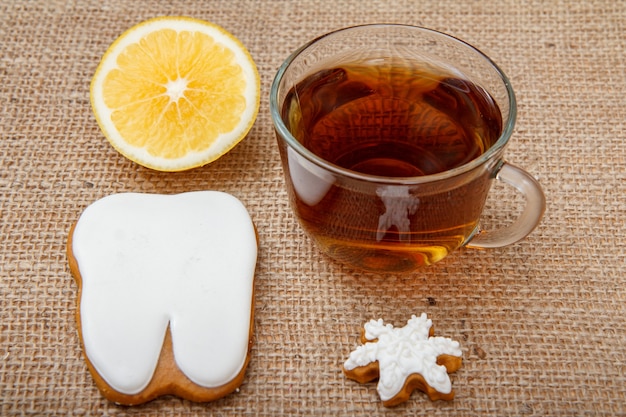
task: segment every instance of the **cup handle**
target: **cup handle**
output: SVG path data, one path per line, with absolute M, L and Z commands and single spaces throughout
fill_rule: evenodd
M 527 172 L 520 168 L 504 161 L 495 178 L 514 187 L 526 197 L 526 205 L 523 211 L 517 220 L 511 225 L 505 228 L 492 231 L 480 231 L 466 246 L 472 248 L 495 248 L 510 245 L 521 240 L 531 233 L 539 223 L 545 211 L 545 196 L 538 182 Z

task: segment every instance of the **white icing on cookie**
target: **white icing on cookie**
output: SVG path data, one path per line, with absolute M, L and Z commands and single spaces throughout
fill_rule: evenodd
M 452 389 L 450 380 L 445 366 L 436 364 L 438 356 L 444 354 L 460 357 L 462 353 L 458 342 L 442 337 L 429 337 L 429 331 L 433 323 L 424 313 L 419 317 L 413 316 L 403 328 L 395 328 L 390 324 L 384 324 L 383 320 L 372 320 L 364 325 L 366 339 L 378 341 L 364 343 L 352 352 L 344 364 L 345 370 L 351 370 L 378 361 L 380 376 L 377 388 L 381 400 L 386 401 L 394 397 L 401 391 L 408 376 L 412 374 L 421 374 L 427 383 L 437 391 L 444 394 L 450 393 Z
M 250 216 L 239 200 L 228 194 L 212 191 L 200 191 L 174 195 L 139 194 L 131 193 L 110 195 L 94 203 L 83 212 L 74 230 L 72 248 L 82 279 L 81 322 L 85 353 L 97 371 L 113 389 L 126 394 L 134 394 L 143 390 L 152 378 L 169 323 L 172 335 L 174 356 L 178 367 L 193 382 L 204 387 L 217 387 L 233 379 L 244 365 L 248 347 L 257 249 L 256 235 Z

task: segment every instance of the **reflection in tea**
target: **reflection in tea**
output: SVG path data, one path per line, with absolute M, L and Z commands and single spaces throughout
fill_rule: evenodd
M 391 62 L 374 65 L 352 64 L 319 71 L 307 77 L 288 92 L 282 108 L 282 118 L 293 136 L 309 150 L 332 164 L 365 174 L 389 177 L 412 177 L 435 174 L 456 168 L 478 157 L 498 140 L 502 129 L 502 118 L 497 104 L 485 90 L 460 76 L 422 65 Z M 453 198 L 447 193 L 432 192 L 426 195 L 410 186 L 385 184 L 381 181 L 378 185 L 336 184 L 337 179 L 289 149 L 282 154 L 288 161 L 293 191 L 294 207 L 304 226 L 331 255 L 351 264 L 369 269 L 391 271 L 411 270 L 417 266 L 437 261 L 464 243 L 475 231 L 484 200 L 471 198 L 472 194 L 485 195 L 489 187 L 489 174 L 485 173 L 454 192 Z

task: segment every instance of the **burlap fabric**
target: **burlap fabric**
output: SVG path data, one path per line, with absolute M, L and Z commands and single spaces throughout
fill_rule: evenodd
M 381 1 L 92 1 L 2 1 L 0 11 L 0 416 L 49 415 L 59 416 L 318 415 L 561 416 L 626 415 L 626 95 L 626 4 L 622 1 Z M 549 206 L 541 226 L 523 242 L 506 248 L 483 251 L 461 250 L 440 263 L 410 275 L 379 277 L 349 270 L 321 256 L 301 230 L 290 211 L 268 107 L 269 86 L 279 64 L 300 44 L 334 28 L 369 22 L 393 22 L 423 25 L 464 38 L 492 57 L 510 77 L 519 99 L 519 119 L 507 158 L 535 174 L 545 189 Z M 232 193 L 245 203 L 258 227 L 260 246 L 256 283 L 256 333 L 250 366 L 240 391 L 211 404 L 196 404 L 169 397 L 134 408 L 119 407 L 101 398 L 83 360 L 75 322 L 77 287 L 68 270 L 65 249 L 68 229 L 88 204 L 111 193 L 130 191 L 172 193 L 211 188 Z M 185 173 L 169 174 L 146 170 L 124 159 L 106 142 L 95 121 L 89 103 L 88 85 L 103 52 L 123 30 L 153 16 L 182 14 L 213 21 L 239 36 L 256 60 L 261 76 L 263 97 L 257 122 L 245 141 L 212 165 Z M 460 340 L 465 364 L 452 378 L 457 397 L 451 402 L 432 402 L 419 392 L 398 408 L 387 410 L 381 405 L 373 383 L 364 385 L 345 379 L 339 367 L 358 343 L 359 327 L 367 320 L 380 317 L 398 325 L 423 311 L 433 319 L 438 334 Z M 519 199 L 508 187 L 495 185 L 484 220 L 485 227 L 497 227 L 514 219 Z

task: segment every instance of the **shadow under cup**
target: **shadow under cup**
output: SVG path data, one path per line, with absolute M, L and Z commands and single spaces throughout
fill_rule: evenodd
M 504 161 L 503 153 L 514 126 L 516 111 L 515 96 L 507 78 L 491 60 L 470 45 L 442 33 L 418 27 L 399 25 L 365 25 L 339 30 L 313 40 L 293 53 L 279 69 L 271 88 L 270 105 L 291 205 L 301 225 L 323 252 L 341 262 L 357 268 L 378 272 L 408 271 L 439 261 L 452 251 L 464 245 L 476 247 L 498 247 L 516 242 L 532 231 L 543 215 L 546 201 L 537 182 L 526 172 Z M 491 232 L 479 232 L 479 220 L 494 177 L 514 186 L 526 197 L 526 205 L 517 221 L 509 227 Z

